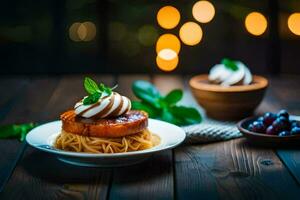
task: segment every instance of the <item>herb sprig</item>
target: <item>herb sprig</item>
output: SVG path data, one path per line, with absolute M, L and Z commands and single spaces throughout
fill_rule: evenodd
M 20 124 L 6 125 L 0 126 L 0 137 L 1 139 L 12 138 L 17 138 L 21 141 L 24 141 L 25 137 L 26 137 L 27 133 L 35 127 L 38 125 L 35 123 L 27 123 L 25 124 Z
M 199 123 L 203 120 L 202 119 L 201 114 L 195 108 L 178 105 L 176 104 L 183 98 L 183 91 L 179 89 L 171 90 L 166 96 L 162 96 L 156 87 L 149 82 L 140 80 L 133 82 L 132 88 L 133 92 L 137 98 L 138 98 L 142 101 L 133 101 L 132 104 L 133 109 L 142 110 L 147 112 L 151 118 L 155 118 L 175 124 L 180 125 L 185 125 Z
M 113 91 L 117 86 L 117 85 L 111 88 L 106 86 L 102 83 L 101 83 L 98 85 L 95 81 L 88 77 L 85 77 L 84 82 L 84 87 L 86 91 L 86 92 L 90 95 L 85 98 L 84 97 L 83 103 L 84 105 L 88 105 L 96 103 L 102 97 L 111 95 Z
M 239 69 L 234 60 L 229 59 L 227 58 L 223 58 L 221 62 L 221 63 L 225 65 L 225 67 L 233 71 L 237 71 Z

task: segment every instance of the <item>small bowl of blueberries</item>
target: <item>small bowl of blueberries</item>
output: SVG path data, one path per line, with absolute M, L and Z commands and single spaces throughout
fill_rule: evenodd
M 273 113 L 269 112 L 263 114 L 262 116 L 246 118 L 238 123 L 237 126 L 241 133 L 248 139 L 254 142 L 262 144 L 278 145 L 278 144 L 282 145 L 287 144 L 287 145 L 300 143 L 300 123 L 295 116 L 290 116 L 286 110 L 281 110 L 277 113 Z

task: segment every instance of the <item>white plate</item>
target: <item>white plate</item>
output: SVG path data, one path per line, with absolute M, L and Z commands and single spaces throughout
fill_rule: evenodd
M 37 127 L 32 130 L 27 134 L 26 139 L 27 143 L 33 147 L 46 152 L 51 153 L 56 155 L 58 159 L 64 162 L 80 166 L 97 167 L 102 166 L 100 167 L 123 166 L 138 163 L 144 160 L 154 153 L 173 148 L 183 142 L 186 136 L 184 131 L 179 127 L 172 124 L 157 120 L 149 119 L 149 123 L 148 128 L 151 132 L 159 136 L 161 140 L 160 144 L 152 148 L 145 150 L 131 152 L 110 154 L 106 153 L 99 154 L 87 153 L 82 153 L 65 151 L 54 148 L 53 145 L 55 139 L 61 130 L 61 121 L 55 121 L 47 123 Z

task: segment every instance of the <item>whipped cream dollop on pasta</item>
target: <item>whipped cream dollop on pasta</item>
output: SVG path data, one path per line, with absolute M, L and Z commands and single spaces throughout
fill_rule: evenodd
M 252 83 L 252 75 L 250 71 L 247 66 L 243 63 L 239 61 L 234 61 L 236 68 L 237 69 L 233 70 L 227 67 L 223 64 L 218 64 L 212 67 L 209 73 L 209 81 L 216 84 L 226 87 L 234 85 L 248 85 Z
M 112 92 L 112 94 L 108 96 L 101 97 L 96 103 L 88 105 L 84 105 L 83 103 L 83 99 L 75 104 L 74 108 L 76 115 L 78 115 L 85 118 L 97 117 L 98 118 L 105 118 L 116 117 L 126 113 L 127 112 L 131 109 L 131 101 L 126 97 L 119 94 L 115 92 Z M 83 97 L 86 98 L 88 97 Z

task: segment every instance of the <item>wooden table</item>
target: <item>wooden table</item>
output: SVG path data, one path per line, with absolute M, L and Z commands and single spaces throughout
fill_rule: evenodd
M 145 162 L 134 166 L 119 168 L 85 168 L 73 166 L 60 162 L 52 155 L 33 149 L 25 143 L 21 143 L 16 140 L 0 140 L 0 192 L 0 199 L 125 199 L 240 199 L 300 199 L 300 152 L 294 149 L 281 150 L 253 147 L 241 138 L 224 142 L 198 145 L 183 145 L 173 150 L 169 150 L 155 155 Z M 21 76 L 1 77 L 0 83 L 0 116 L 1 124 L 32 122 L 44 122 L 57 119 L 60 113 L 73 106 L 74 102 L 84 95 L 82 84 L 83 76 L 64 76 L 29 78 Z M 300 115 L 300 77 L 294 76 L 270 78 L 271 85 L 262 104 L 258 107 L 258 112 L 275 111 L 283 107 L 287 109 L 294 114 Z M 189 77 L 156 75 L 151 76 L 143 75 L 123 75 L 119 76 L 107 75 L 92 75 L 98 80 L 110 85 L 119 84 L 118 90 L 129 97 L 134 98 L 130 88 L 133 81 L 137 79 L 142 79 L 152 81 L 164 93 L 174 88 L 180 88 L 185 89 L 184 104 L 196 105 L 187 86 L 187 81 Z

